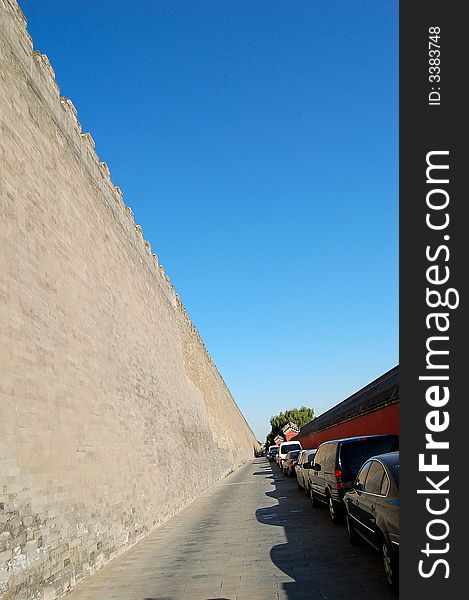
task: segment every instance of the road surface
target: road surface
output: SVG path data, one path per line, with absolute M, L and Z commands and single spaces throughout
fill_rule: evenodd
M 127 552 L 110 563 L 75 589 L 66 600 L 342 600 L 351 599 L 384 600 L 394 598 L 385 582 L 380 558 L 364 544 L 354 548 L 349 544 L 344 526 L 331 524 L 327 509 L 313 509 L 307 497 L 297 487 L 295 479 L 284 478 L 277 467 L 262 457 L 245 465 L 211 488 L 186 508 Z

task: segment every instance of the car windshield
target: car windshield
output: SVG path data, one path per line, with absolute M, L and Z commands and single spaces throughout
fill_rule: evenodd
M 394 450 L 395 438 L 391 437 L 385 437 L 381 438 L 374 438 L 358 440 L 351 442 L 342 443 L 340 457 L 342 468 L 347 470 L 356 475 L 364 463 L 372 456 L 388 452 Z
M 290 452 L 290 457 L 291 459 L 295 459 L 299 457 L 300 451 L 298 450 L 296 451 L 294 451 Z

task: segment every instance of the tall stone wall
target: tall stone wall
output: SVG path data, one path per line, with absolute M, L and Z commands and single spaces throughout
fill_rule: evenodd
M 60 596 L 189 503 L 193 498 L 251 456 L 256 441 L 175 292 L 118 189 L 112 184 L 107 166 L 98 160 L 91 135 L 82 132 L 72 102 L 61 96 L 47 57 L 34 52 L 23 15 L 14 0 L 0 0 L 0 555 L 0 596 L 6 600 L 52 599 Z

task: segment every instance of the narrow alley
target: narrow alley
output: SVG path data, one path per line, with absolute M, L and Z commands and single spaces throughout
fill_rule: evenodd
M 380 558 L 364 545 L 353 547 L 349 544 L 344 526 L 331 524 L 327 509 L 313 509 L 309 500 L 297 487 L 296 480 L 283 477 L 276 465 L 272 465 L 264 458 L 258 458 L 226 477 L 174 517 L 125 554 L 119 557 L 81 585 L 68 596 L 68 600 L 324 600 L 363 598 L 381 600 L 393 597 L 385 582 Z

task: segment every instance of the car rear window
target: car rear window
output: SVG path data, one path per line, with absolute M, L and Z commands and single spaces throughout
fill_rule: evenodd
M 282 451 L 281 449 L 282 454 L 285 454 L 291 451 L 296 450 L 300 451 L 300 447 L 299 444 L 287 444 L 283 446 L 282 447 Z
M 348 470 L 353 474 L 357 474 L 361 466 L 372 456 L 392 451 L 396 449 L 397 439 L 393 436 L 387 436 L 383 437 L 358 440 L 341 444 L 340 459 L 342 468 Z

